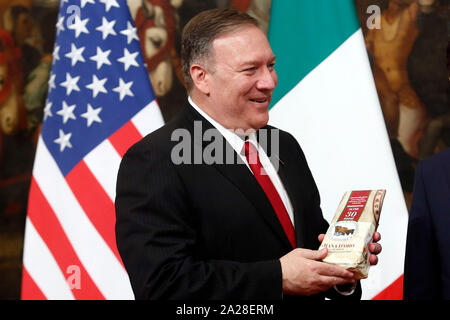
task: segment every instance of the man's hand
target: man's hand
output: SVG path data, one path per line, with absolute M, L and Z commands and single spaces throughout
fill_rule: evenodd
M 283 293 L 295 295 L 310 295 L 325 291 L 335 285 L 355 282 L 354 275 L 352 272 L 348 271 L 341 267 L 319 261 L 325 258 L 328 252 L 327 248 L 320 250 L 312 250 L 297 248 L 280 258 L 283 282 Z
M 377 255 L 382 251 L 382 246 L 377 242 L 381 240 L 381 236 L 379 232 L 375 232 L 373 236 L 372 242 L 368 244 L 369 254 L 370 252 L 369 261 L 370 265 L 375 265 L 378 263 L 378 259 Z M 320 234 L 318 237 L 319 242 L 322 243 L 323 240 L 325 236 L 324 234 Z

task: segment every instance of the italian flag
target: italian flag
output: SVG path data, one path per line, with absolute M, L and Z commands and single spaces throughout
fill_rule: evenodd
M 402 299 L 404 258 L 406 239 L 408 213 L 394 161 L 366 50 L 363 35 L 352 0 L 273 0 L 268 34 L 270 43 L 276 57 L 276 69 L 279 81 L 273 95 L 269 123 L 294 135 L 304 151 L 321 196 L 321 207 L 326 220 L 331 221 L 345 190 L 387 189 L 378 230 L 381 234 L 382 252 L 377 266 L 371 267 L 368 278 L 361 281 L 364 299 Z

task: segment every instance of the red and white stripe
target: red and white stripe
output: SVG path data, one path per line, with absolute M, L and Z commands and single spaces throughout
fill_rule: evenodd
M 129 279 L 117 250 L 114 230 L 115 222 L 115 213 L 114 206 L 116 178 L 122 156 L 130 146 L 163 124 L 163 120 L 157 102 L 153 101 L 143 109 L 121 128 L 94 149 L 64 177 L 41 137 L 38 143 L 29 198 L 28 217 L 26 223 L 23 265 L 22 299 L 37 298 L 50 299 L 134 299 Z M 79 288 L 73 286 L 69 280 L 72 273 L 70 266 L 75 266 L 79 272 Z

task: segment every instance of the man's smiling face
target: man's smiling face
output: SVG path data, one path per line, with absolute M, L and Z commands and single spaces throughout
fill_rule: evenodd
M 258 129 L 266 125 L 269 119 L 269 114 L 268 110 L 273 92 L 278 80 L 274 68 L 275 58 L 265 34 L 258 28 L 252 25 L 245 25 L 238 29 L 220 36 L 212 42 L 211 56 L 207 78 L 211 102 L 209 111 L 216 120 L 226 127 L 232 129 Z

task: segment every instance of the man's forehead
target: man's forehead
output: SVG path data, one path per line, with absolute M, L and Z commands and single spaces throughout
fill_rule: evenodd
M 237 57 L 241 59 L 248 58 L 245 60 L 252 60 L 256 59 L 256 56 L 264 56 L 265 59 L 274 59 L 275 57 L 266 36 L 262 30 L 257 27 L 252 25 L 248 25 L 223 34 L 215 38 L 212 42 L 212 51 L 213 55 L 227 55 L 228 58 Z
M 238 39 L 250 34 L 255 35 L 255 34 L 260 35 L 266 39 L 268 39 L 267 38 L 263 31 L 258 27 L 254 25 L 248 24 L 244 24 L 246 25 L 238 26 L 230 30 L 224 32 L 218 35 L 213 39 L 212 43 L 220 42 L 225 41 L 230 41 L 230 39 Z

